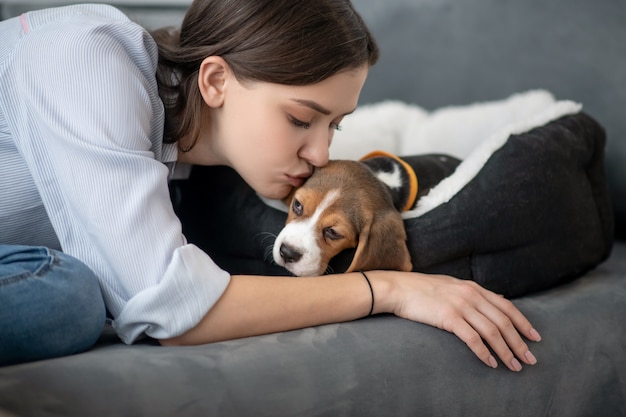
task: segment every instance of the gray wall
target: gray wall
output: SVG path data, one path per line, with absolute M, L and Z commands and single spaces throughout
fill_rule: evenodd
M 606 128 L 608 136 L 607 169 L 616 212 L 619 235 L 626 236 L 626 0 L 352 0 L 369 24 L 381 47 L 381 60 L 371 71 L 361 97 L 363 103 L 394 99 L 415 103 L 428 109 L 503 98 L 513 93 L 539 88 L 551 91 L 559 99 L 571 99 L 583 103 L 585 110 Z M 190 0 L 111 0 L 133 19 L 150 29 L 180 22 Z M 5 19 L 29 9 L 73 2 L 66 0 L 0 0 L 0 11 Z M 386 7 L 387 2 L 394 2 L 394 8 Z

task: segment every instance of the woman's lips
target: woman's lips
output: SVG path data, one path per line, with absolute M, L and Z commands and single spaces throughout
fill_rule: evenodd
M 300 187 L 306 180 L 309 176 L 309 173 L 305 175 L 293 176 L 287 175 L 287 178 L 290 184 L 296 188 Z

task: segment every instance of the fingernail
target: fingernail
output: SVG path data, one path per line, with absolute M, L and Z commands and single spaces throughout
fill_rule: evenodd
M 535 356 L 529 351 L 528 350 L 525 354 L 525 356 L 529 364 L 533 365 L 537 363 L 537 360 Z
M 496 357 L 490 356 L 488 360 L 489 363 L 492 368 L 497 368 L 498 364 L 495 358 Z
M 532 339 L 536 341 L 540 341 L 542 339 L 539 333 L 534 329 L 534 328 L 530 330 L 530 335 Z
M 518 372 L 522 370 L 522 366 L 518 360 L 514 358 L 514 359 L 511 360 L 511 365 L 514 370 Z

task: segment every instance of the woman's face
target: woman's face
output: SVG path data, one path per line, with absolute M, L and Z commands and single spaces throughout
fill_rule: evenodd
M 329 147 L 335 131 L 345 115 L 354 110 L 367 75 L 367 66 L 360 69 L 336 74 L 317 84 L 304 86 L 288 86 L 261 82 L 247 83 L 231 82 L 225 91 L 222 107 L 212 109 L 210 147 L 212 155 L 219 163 L 233 167 L 253 189 L 264 197 L 278 199 L 286 197 L 293 187 L 299 186 L 312 172 L 313 167 L 327 164 L 329 157 Z

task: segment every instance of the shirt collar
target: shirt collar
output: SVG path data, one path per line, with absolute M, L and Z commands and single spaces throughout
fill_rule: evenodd
M 176 162 L 178 157 L 178 147 L 177 143 L 164 143 L 162 146 L 162 162 L 167 163 L 172 162 Z

